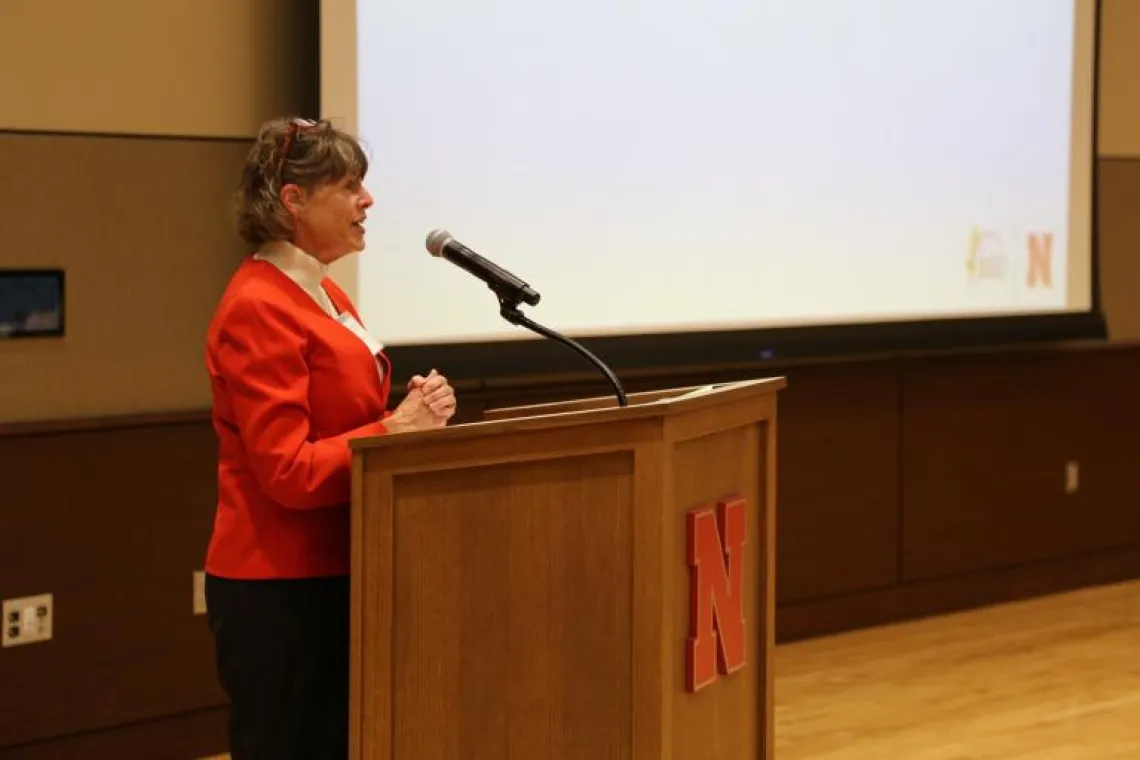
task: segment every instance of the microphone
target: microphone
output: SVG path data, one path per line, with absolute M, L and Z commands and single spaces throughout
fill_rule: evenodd
M 521 302 L 535 307 L 542 296 L 527 284 L 514 275 L 476 253 L 455 239 L 451 233 L 442 229 L 435 229 L 426 238 L 426 248 L 432 256 L 444 259 L 482 280 L 503 301 L 509 302 L 516 306 Z
M 447 230 L 437 229 L 429 233 L 426 240 L 427 250 L 432 256 L 445 259 L 485 282 L 499 299 L 501 317 L 511 324 L 522 327 L 567 346 L 583 356 L 602 372 L 614 389 L 618 405 L 624 407 L 628 405 L 627 397 L 620 381 L 612 370 L 599 358 L 578 342 L 532 320 L 519 310 L 520 303 L 536 306 L 541 296 L 528 285 L 512 274 L 482 257 L 458 241 Z

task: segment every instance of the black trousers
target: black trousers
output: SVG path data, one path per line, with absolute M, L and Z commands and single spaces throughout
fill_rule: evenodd
M 233 760 L 346 760 L 348 753 L 349 651 L 349 579 L 345 577 L 294 580 L 245 581 L 206 576 L 207 617 L 215 641 L 217 677 L 232 703 L 229 724 L 230 753 Z

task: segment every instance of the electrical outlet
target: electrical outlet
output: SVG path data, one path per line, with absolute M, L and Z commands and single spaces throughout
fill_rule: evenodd
M 1066 494 L 1071 495 L 1076 493 L 1079 488 L 1079 463 L 1075 461 L 1070 461 L 1066 463 L 1065 472 L 1065 488 Z
M 51 640 L 53 633 L 53 598 L 50 593 L 36 596 L 5 600 L 2 607 L 3 622 L 2 645 L 6 648 Z
M 205 585 L 205 576 L 203 571 L 195 571 L 193 574 L 193 614 L 198 615 L 206 614 L 207 608 L 206 604 Z

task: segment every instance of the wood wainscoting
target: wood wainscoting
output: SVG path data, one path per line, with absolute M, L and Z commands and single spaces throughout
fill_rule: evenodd
M 630 392 L 780 374 L 789 381 L 779 398 L 777 623 L 781 642 L 1140 576 L 1140 474 L 1134 446 L 1140 432 L 1140 346 L 1112 343 L 774 365 L 707 368 L 623 378 Z M 224 699 L 215 682 L 210 641 L 203 617 L 192 615 L 192 572 L 200 567 L 213 516 L 215 443 L 206 413 L 187 415 L 0 427 L 0 463 L 4 476 L 0 532 L 0 597 L 54 593 L 56 631 L 52 643 L 0 650 L 0 678 L 20 691 L 0 712 L 0 758 L 31 760 L 67 756 L 114 756 L 122 741 L 147 742 L 146 757 L 203 757 L 224 752 Z M 487 408 L 607 393 L 603 384 L 587 375 L 462 388 L 463 419 L 477 419 Z M 1075 493 L 1065 487 L 1070 465 L 1080 473 Z M 177 747 L 177 756 L 152 748 Z
M 194 614 L 194 571 L 201 569 L 217 496 L 214 481 L 215 442 L 206 414 L 195 414 L 37 425 L 12 425 L 0 431 L 0 469 L 3 473 L 0 519 L 0 594 L 5 598 L 53 594 L 53 640 L 0 650 L 0 682 L 12 684 L 0 710 L 0 758 L 125 757 L 198 757 L 225 749 L 224 728 L 225 700 L 214 678 L 212 645 L 204 616 Z

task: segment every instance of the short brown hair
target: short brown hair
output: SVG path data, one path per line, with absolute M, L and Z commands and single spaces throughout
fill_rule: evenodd
M 291 117 L 273 119 L 263 124 L 247 156 L 235 202 L 238 232 L 245 241 L 256 246 L 270 241 L 290 239 L 292 232 L 291 220 L 281 200 L 281 188 L 291 183 L 308 190 L 324 185 L 338 182 L 350 176 L 362 181 L 368 170 L 368 158 L 357 140 L 325 120 L 315 121 Z

